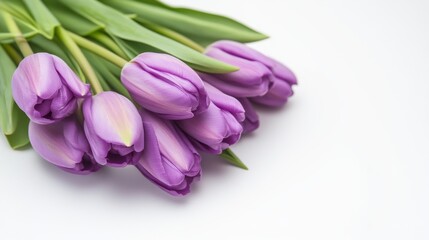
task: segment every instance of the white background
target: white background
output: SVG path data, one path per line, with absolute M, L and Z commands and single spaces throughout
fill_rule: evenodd
M 1 139 L 0 184 L 0 239 L 254 239 L 340 239 L 429 239 L 429 45 L 428 22 L 429 2 L 422 0 L 360 0 L 287 0 L 242 1 L 236 0 L 169 0 L 175 3 L 232 16 L 267 34 L 273 38 L 252 46 L 284 62 L 294 70 L 299 78 L 299 86 L 295 88 L 295 95 L 284 109 L 278 111 L 260 110 L 262 126 L 256 133 L 244 138 L 234 149 L 251 170 L 245 171 L 232 167 L 216 159 L 206 159 L 203 164 L 204 175 L 201 181 L 193 185 L 193 192 L 185 198 L 173 198 L 149 183 L 134 169 L 108 169 L 87 177 L 75 176 L 61 171 L 43 161 L 31 150 L 14 152 L 9 150 L 5 140 Z

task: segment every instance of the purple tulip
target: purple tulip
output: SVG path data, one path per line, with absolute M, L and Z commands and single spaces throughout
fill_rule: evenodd
M 245 111 L 245 119 L 242 123 L 243 129 L 243 133 L 249 133 L 255 131 L 259 126 L 260 125 L 259 121 L 259 117 L 251 102 L 246 98 L 238 98 L 238 99 L 242 105 Z
M 130 93 L 133 98 L 144 108 L 150 111 L 157 113 L 163 118 L 172 120 L 187 119 L 207 109 L 209 101 L 201 79 L 195 71 L 178 59 L 172 56 L 166 54 L 152 53 L 142 53 L 123 67 L 121 75 L 121 81 Z
M 297 79 L 293 72 L 288 68 L 280 63 L 276 63 L 272 69 L 274 77 L 274 81 L 267 94 L 263 96 L 250 98 L 252 101 L 257 103 L 263 105 L 270 107 L 280 107 L 284 105 L 287 101 L 289 97 L 293 95 L 292 86 L 297 84 Z
M 201 160 L 200 156 L 188 139 L 174 124 L 173 122 L 159 118 L 147 111 L 141 110 L 141 115 L 144 123 L 145 141 L 145 149 L 139 162 L 135 165 L 141 173 L 145 175 L 150 180 L 172 195 L 184 195 L 190 192 L 190 185 L 194 179 L 198 179 L 201 173 L 201 168 L 200 164 Z
M 90 95 L 90 88 L 88 84 L 83 84 L 73 71 L 67 65 L 63 60 L 53 55 L 46 53 L 36 53 L 25 58 L 21 61 L 13 76 L 12 83 L 12 90 L 13 96 L 17 104 L 27 115 L 32 121 L 41 124 L 49 124 L 65 118 L 74 113 L 77 107 L 77 99 Z
M 98 170 L 102 167 L 96 163 L 91 152 L 90 147 L 83 130 L 76 118 L 73 116 L 49 125 L 40 125 L 30 121 L 29 130 L 29 138 L 34 150 L 46 160 L 64 170 L 76 174 L 88 174 Z
M 226 74 L 212 74 L 200 73 L 201 78 L 227 94 L 236 97 L 248 97 L 261 96 L 266 94 L 272 81 L 270 69 L 262 62 L 258 59 L 265 59 L 266 57 L 243 44 L 231 41 L 218 41 L 211 45 L 207 48 L 205 54 L 211 57 L 241 68 L 238 71 Z
M 243 129 L 241 123 L 245 118 L 245 112 L 242 106 L 238 100 L 225 94 L 211 85 L 206 83 L 205 86 L 211 101 L 211 103 L 206 111 L 195 116 L 194 118 L 180 121 L 178 123 L 182 130 L 194 139 L 196 146 L 202 150 L 210 153 L 219 154 L 225 149 L 234 144 L 239 140 Z
M 129 164 L 133 164 L 139 160 L 144 147 L 144 137 L 142 120 L 136 108 L 131 101 L 119 94 L 114 92 L 104 92 L 87 99 L 83 102 L 84 126 L 84 130 L 91 147 L 95 160 L 102 165 L 107 165 L 115 167 L 122 167 Z
M 206 51 L 206 55 L 239 67 L 240 70 L 232 73 L 224 74 L 209 74 L 201 73 L 200 75 L 204 81 L 208 82 L 229 95 L 236 97 L 255 97 L 255 102 L 270 106 L 278 106 L 284 104 L 291 93 L 291 86 L 297 83 L 296 78 L 290 70 L 282 64 L 243 44 L 231 41 L 218 41 L 208 47 Z

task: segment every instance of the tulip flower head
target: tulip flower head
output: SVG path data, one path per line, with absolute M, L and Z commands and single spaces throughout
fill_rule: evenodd
M 207 48 L 206 55 L 239 67 L 238 71 L 226 74 L 211 74 L 199 73 L 203 80 L 208 82 L 219 89 L 228 94 L 235 97 L 251 97 L 257 102 L 269 106 L 282 106 L 292 94 L 291 86 L 297 84 L 296 77 L 288 68 L 277 61 L 264 55 L 261 53 L 243 44 L 236 42 L 223 40 L 214 43 Z
M 200 156 L 183 132 L 175 126 L 173 122 L 162 119 L 147 111 L 141 110 L 141 115 L 144 123 L 145 143 L 145 149 L 142 156 L 136 165 L 139 171 L 143 174 L 150 180 L 172 195 L 184 195 L 190 192 L 190 185 L 194 179 L 198 179 L 201 173 Z
M 236 97 L 248 97 L 261 96 L 266 94 L 272 81 L 270 69 L 260 61 L 257 61 L 263 56 L 254 50 L 248 47 L 243 44 L 230 41 L 218 41 L 207 47 L 205 54 L 208 56 L 233 65 L 239 67 L 238 71 L 225 74 L 214 74 L 200 73 L 201 78 L 205 81 L 208 82 L 226 94 Z M 248 58 L 247 55 L 255 56 L 252 58 Z
M 83 104 L 84 126 L 85 133 L 89 142 L 95 159 L 99 164 L 117 167 L 122 167 L 130 164 L 134 164 L 139 158 L 144 147 L 144 138 L 142 120 L 136 108 L 131 101 L 119 94 L 114 92 L 104 92 L 85 100 Z
M 172 120 L 187 119 L 207 109 L 209 101 L 201 79 L 195 71 L 178 59 L 172 56 L 166 54 L 152 53 L 144 53 L 139 55 L 123 67 L 121 75 L 121 81 L 133 97 L 143 108 L 156 113 L 163 118 Z
M 204 84 L 211 100 L 211 103 L 206 111 L 193 117 L 195 118 L 179 121 L 178 124 L 182 130 L 194 139 L 196 145 L 199 149 L 210 153 L 219 154 L 225 149 L 239 141 L 243 128 L 241 123 L 245 118 L 245 111 L 238 100 L 225 94 L 219 90 L 207 83 Z
M 90 89 L 89 85 L 83 84 L 73 71 L 67 65 L 63 60 L 53 55 L 46 53 L 36 53 L 23 59 L 14 73 L 12 81 L 12 92 L 16 103 L 27 115 L 33 122 L 40 124 L 49 124 L 58 121 L 67 117 L 74 113 L 77 107 L 77 100 L 90 95 Z
M 73 116 L 49 125 L 41 125 L 34 122 L 30 122 L 29 129 L 29 138 L 34 150 L 43 158 L 49 162 L 66 171 L 76 174 L 87 174 L 99 170 L 101 167 L 94 159 L 88 142 L 86 138 L 82 127 L 75 117 Z

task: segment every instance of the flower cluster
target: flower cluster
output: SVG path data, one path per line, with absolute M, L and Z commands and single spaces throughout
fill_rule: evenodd
M 238 142 L 243 132 L 251 132 L 259 126 L 258 117 L 253 107 L 252 102 L 275 107 L 283 105 L 292 93 L 291 86 L 296 83 L 296 79 L 289 69 L 277 62 L 244 45 L 229 41 L 220 41 L 209 47 L 206 54 L 241 67 L 238 71 L 226 74 L 216 74 L 198 73 L 177 58 L 166 54 L 144 52 L 123 66 L 121 77 L 122 82 L 138 105 L 116 92 L 108 91 L 93 95 L 89 92 L 89 85 L 82 83 L 73 71 L 59 57 L 46 53 L 39 53 L 28 56 L 19 65 L 13 76 L 12 87 L 15 101 L 31 120 L 29 131 L 30 140 L 33 147 L 44 159 L 69 172 L 80 174 L 86 174 L 99 170 L 102 166 L 121 167 L 133 165 L 147 178 L 172 194 L 188 194 L 190 183 L 201 174 L 201 159 L 199 151 L 217 154 Z M 84 118 L 79 120 L 79 110 Z
M 23 46 L 17 41 L 16 46 L 25 56 L 19 63 L 11 78 L 11 94 L 16 104 L 29 119 L 28 138 L 33 148 L 43 159 L 68 172 L 81 175 L 93 173 L 105 167 L 120 167 L 133 166 L 148 179 L 172 195 L 184 195 L 190 192 L 190 184 L 201 176 L 201 152 L 220 155 L 230 152 L 229 147 L 237 143 L 243 134 L 251 133 L 259 127 L 259 119 L 254 105 L 277 108 L 284 105 L 292 94 L 292 86 L 297 84 L 296 76 L 287 67 L 240 42 L 229 40 L 214 41 L 199 53 L 193 50 L 183 56 L 174 49 L 164 46 L 163 52 L 144 51 L 131 58 L 120 43 L 115 43 L 108 37 L 99 38 L 101 43 L 112 46 L 110 50 L 99 44 L 67 31 L 60 26 L 57 35 L 64 44 L 66 54 L 48 49 L 34 53 L 28 48 L 43 45 L 43 41 L 36 38 Z M 98 1 L 90 0 L 88 7 L 104 8 Z M 13 24 L 14 17 L 8 16 L 7 20 L 12 29 L 16 29 Z M 80 0 L 76 0 L 74 7 L 79 8 Z M 228 156 L 233 161 L 240 161 L 234 156 Z M 14 47 L 8 52 L 13 55 Z M 161 37 L 159 41 L 168 41 Z M 78 46 L 88 49 L 83 51 Z

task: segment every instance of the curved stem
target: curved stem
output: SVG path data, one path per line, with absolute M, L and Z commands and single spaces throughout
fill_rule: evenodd
M 5 12 L 3 12 L 3 16 L 5 21 L 5 23 L 11 33 L 15 35 L 15 41 L 22 54 L 25 56 L 28 56 L 33 54 L 33 52 L 30 46 L 20 30 L 13 17 L 9 13 Z
M 95 92 L 95 93 L 99 93 L 103 92 L 103 89 L 93 69 L 79 47 L 67 31 L 60 27 L 57 30 L 58 35 L 61 40 L 66 47 L 77 61 L 79 65 L 82 69 L 85 74 L 88 78 L 89 81 Z
M 119 56 L 125 59 L 127 58 L 126 54 L 123 51 L 109 36 L 104 33 L 100 32 L 96 32 L 89 35 L 93 38 L 106 46 L 112 51 Z
M 11 58 L 15 63 L 17 65 L 21 62 L 22 58 L 22 56 L 9 44 L 4 44 L 2 46 L 6 52 Z
M 70 32 L 68 32 L 68 33 L 73 40 L 80 46 L 108 60 L 121 68 L 126 64 L 128 63 L 128 61 L 124 59 L 110 51 L 102 47 L 97 44 L 90 41 L 80 36 Z

